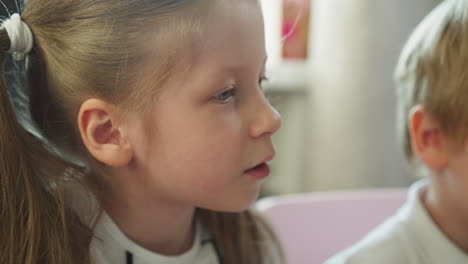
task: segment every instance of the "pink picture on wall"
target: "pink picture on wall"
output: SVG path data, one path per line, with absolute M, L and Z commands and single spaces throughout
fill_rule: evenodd
M 283 0 L 283 12 L 282 35 L 283 42 L 282 53 L 282 57 L 285 59 L 306 59 L 307 57 L 309 28 L 310 6 L 310 0 Z

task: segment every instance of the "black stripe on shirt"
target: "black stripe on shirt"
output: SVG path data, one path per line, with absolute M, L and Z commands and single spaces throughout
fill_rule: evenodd
M 133 261 L 133 254 L 131 252 L 127 251 L 126 252 L 126 264 L 131 264 L 135 263 Z
M 220 252 L 220 250 L 217 244 L 214 240 L 215 239 L 206 239 L 201 242 L 201 244 L 202 246 L 206 244 L 210 243 L 212 244 L 218 259 L 219 264 L 223 264 L 224 263 L 223 258 Z
M 201 242 L 202 246 L 206 244 L 211 243 L 212 244 L 218 259 L 219 263 L 219 264 L 223 264 L 224 262 L 222 256 L 221 256 L 219 248 L 213 239 L 206 239 Z M 132 253 L 128 251 L 126 251 L 126 264 L 134 264 L 134 257 Z

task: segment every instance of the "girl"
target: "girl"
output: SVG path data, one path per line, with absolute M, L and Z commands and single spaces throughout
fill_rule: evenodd
M 0 34 L 0 48 L 13 54 L 16 63 L 11 62 L 11 56 L 2 53 L 6 68 L 17 64 L 18 70 L 3 70 L 0 93 L 0 263 L 99 263 L 237 263 L 277 263 L 281 260 L 277 241 L 266 223 L 246 209 L 256 200 L 261 181 L 268 175 L 268 162 L 274 155 L 271 137 L 280 127 L 279 116 L 266 100 L 260 86 L 264 78 L 265 54 L 261 11 L 257 0 L 29 0 L 21 17 L 16 14 L 4 22 Z

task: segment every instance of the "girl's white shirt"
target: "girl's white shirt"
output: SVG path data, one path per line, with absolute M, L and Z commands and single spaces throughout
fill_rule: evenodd
M 166 256 L 148 250 L 142 247 L 131 240 L 122 232 L 111 218 L 104 212 L 100 218 L 94 230 L 94 237 L 90 246 L 91 258 L 93 263 L 100 264 L 189 264 L 193 263 L 208 264 L 219 264 L 218 257 L 215 246 L 200 223 L 196 223 L 196 229 L 194 241 L 192 247 L 186 252 L 178 256 Z M 165 228 L 163 227 L 154 227 L 157 228 Z
M 93 229 L 94 235 L 90 245 L 90 257 L 93 264 L 187 264 L 191 263 L 208 264 L 220 264 L 219 254 L 215 245 L 208 232 L 198 220 L 195 225 L 195 234 L 192 247 L 186 252 L 178 256 L 167 256 L 153 252 L 137 244 L 127 237 L 109 215 L 105 212 L 99 214 L 99 208 L 97 199 L 80 185 L 74 184 L 67 189 L 67 199 L 78 214 L 82 221 Z M 156 226 L 153 228 L 165 228 Z M 99 218 L 95 219 L 97 214 Z

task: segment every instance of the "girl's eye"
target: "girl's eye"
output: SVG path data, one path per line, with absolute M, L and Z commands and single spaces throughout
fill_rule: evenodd
M 213 98 L 223 104 L 228 103 L 234 98 L 236 90 L 234 89 L 230 89 L 225 91 L 224 91 L 214 96 Z

